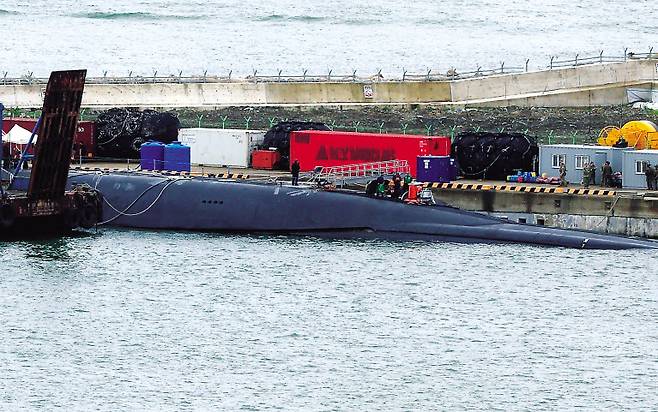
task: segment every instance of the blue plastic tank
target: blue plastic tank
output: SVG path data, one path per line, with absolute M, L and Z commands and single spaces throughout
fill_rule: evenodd
M 164 169 L 171 171 L 182 171 L 191 172 L 191 154 L 190 147 L 182 144 L 178 140 L 164 146 Z
M 142 170 L 162 170 L 164 165 L 164 154 L 165 146 L 163 143 L 155 141 L 150 141 L 141 145 L 140 150 L 140 165 Z

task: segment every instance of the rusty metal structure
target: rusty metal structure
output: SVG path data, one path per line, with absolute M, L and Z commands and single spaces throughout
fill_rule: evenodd
M 79 116 L 86 75 L 86 70 L 74 70 L 53 72 L 46 88 L 41 118 L 38 124 L 38 135 L 32 169 L 29 176 L 29 184 L 26 192 L 11 190 L 3 192 L 0 202 L 0 238 L 6 238 L 65 233 L 78 227 L 91 228 L 97 223 L 101 215 L 102 197 L 98 192 L 88 187 L 76 187 L 67 191 L 67 182 L 70 165 L 73 142 Z M 25 161 L 25 153 L 15 173 L 19 173 L 20 164 Z
M 77 125 L 86 75 L 86 70 L 53 72 L 47 85 L 45 93 L 40 126 L 38 133 L 39 137 L 27 195 L 29 200 L 55 199 L 64 195 L 70 163 L 73 141 Z

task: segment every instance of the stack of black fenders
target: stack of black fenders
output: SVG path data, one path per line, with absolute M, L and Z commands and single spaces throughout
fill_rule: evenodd
M 137 158 L 142 143 L 151 140 L 155 140 L 165 143 L 170 143 L 177 140 L 180 123 L 179 119 L 172 113 L 162 113 L 152 110 L 139 111 L 134 109 L 114 108 L 99 115 L 96 123 L 95 136 L 97 148 L 97 156 L 108 158 Z
M 528 171 L 536 170 L 536 165 L 538 154 L 538 147 L 535 138 L 521 133 L 462 132 L 458 134 L 452 144 L 452 155 L 458 163 L 462 176 L 470 178 L 504 180 L 507 175 L 515 174 L 517 170 Z

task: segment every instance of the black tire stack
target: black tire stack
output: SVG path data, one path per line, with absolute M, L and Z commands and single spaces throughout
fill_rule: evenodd
M 521 133 L 462 132 L 458 134 L 452 144 L 452 156 L 458 164 L 463 177 L 499 180 L 505 180 L 507 175 L 515 174 L 519 170 L 533 172 L 538 154 L 538 147 L 535 138 Z
M 149 140 L 156 140 L 167 143 L 177 140 L 180 127 L 180 122 L 176 115 L 171 113 L 162 113 L 152 110 L 139 111 L 134 109 L 118 108 L 113 108 L 99 115 L 96 122 L 95 135 L 98 157 L 113 158 L 138 158 L 140 145 Z
M 84 186 L 74 187 L 73 207 L 68 208 L 63 217 L 65 227 L 70 230 L 81 227 L 85 229 L 89 229 L 100 223 L 102 216 L 102 206 L 103 199 L 101 193 L 89 187 Z
M 288 170 L 290 165 L 290 131 L 315 130 L 327 131 L 331 130 L 325 123 L 313 122 L 285 121 L 287 122 L 281 122 L 272 127 L 266 134 L 261 149 L 275 148 L 280 153 L 281 159 L 275 168 L 281 170 Z

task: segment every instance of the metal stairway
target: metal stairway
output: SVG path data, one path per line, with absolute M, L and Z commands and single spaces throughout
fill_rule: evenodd
M 380 176 L 385 178 L 389 178 L 396 174 L 403 176 L 409 174 L 410 170 L 409 165 L 407 160 L 389 160 L 377 162 L 346 165 L 317 168 L 311 176 L 310 181 L 314 183 L 329 182 L 341 187 L 347 184 L 351 184 L 366 183 L 371 180 Z

